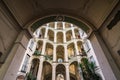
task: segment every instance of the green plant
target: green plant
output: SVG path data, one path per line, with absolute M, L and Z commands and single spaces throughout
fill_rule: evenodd
M 37 50 L 36 49 L 33 55 L 40 56 L 41 54 L 41 52 Z
M 29 74 L 28 72 L 27 79 L 28 80 L 37 80 L 35 76 L 33 76 L 31 72 Z
M 53 58 L 53 56 L 51 55 L 44 55 L 45 59 L 48 60 L 52 60 Z
M 82 58 L 81 61 L 80 67 L 81 67 L 83 74 L 84 79 L 87 80 L 99 80 L 99 77 L 96 75 L 95 70 L 95 64 L 92 62 L 90 63 L 87 58 Z

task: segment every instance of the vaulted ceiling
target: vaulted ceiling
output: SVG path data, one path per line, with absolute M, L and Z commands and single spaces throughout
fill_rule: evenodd
M 4 2 L 7 6 L 11 12 L 14 16 L 15 18 L 21 26 L 24 26 L 31 21 L 38 18 L 54 14 L 63 14 L 73 16 L 79 18 L 81 18 L 91 23 L 97 28 L 99 28 L 115 6 L 119 0 L 4 0 Z

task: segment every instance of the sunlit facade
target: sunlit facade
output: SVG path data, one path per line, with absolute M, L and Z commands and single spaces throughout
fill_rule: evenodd
M 34 38 L 32 38 L 29 42 L 28 46 L 22 61 L 21 64 L 20 69 L 19 67 L 20 72 L 17 73 L 18 77 L 21 75 L 26 76 L 25 79 L 28 80 L 86 80 L 88 79 L 84 77 L 87 76 L 90 78 L 89 73 L 85 73 L 87 69 L 79 65 L 82 65 L 82 59 L 87 59 L 89 63 L 93 63 L 95 67 L 94 68 L 95 74 L 100 78 L 97 80 L 104 80 L 104 75 L 103 77 L 102 72 L 99 66 L 99 64 L 94 53 L 94 52 L 85 32 L 79 27 L 73 24 L 65 22 L 53 22 L 40 26 L 34 33 Z M 87 65 L 89 65 L 88 63 Z

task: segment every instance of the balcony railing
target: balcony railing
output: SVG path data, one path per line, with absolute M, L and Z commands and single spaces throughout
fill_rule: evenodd
M 53 56 L 51 55 L 44 55 L 45 59 L 48 60 L 52 60 L 53 58 Z
M 37 50 L 36 49 L 33 55 L 38 56 L 42 55 L 41 54 L 41 52 Z

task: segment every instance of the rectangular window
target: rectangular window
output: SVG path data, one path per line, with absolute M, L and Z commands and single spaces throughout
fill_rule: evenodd
M 22 67 L 21 72 L 26 72 L 27 68 L 27 66 L 30 56 L 27 54 Z
M 32 51 L 32 49 L 34 45 L 34 41 L 32 39 L 29 47 Z
M 86 52 L 89 52 L 90 48 L 88 42 L 86 40 L 85 46 Z

